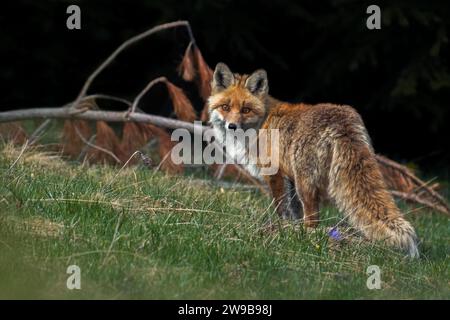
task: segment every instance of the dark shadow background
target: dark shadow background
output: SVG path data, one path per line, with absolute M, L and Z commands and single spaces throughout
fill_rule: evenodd
M 260 1 L 208 0 L 186 1 L 167 0 L 127 1 L 86 0 L 82 1 L 19 0 L 2 2 L 0 17 L 0 89 L 0 105 L 4 110 L 25 107 L 58 106 L 75 99 L 88 74 L 120 44 L 130 37 L 160 23 L 183 19 L 190 21 L 199 46 L 211 68 L 219 61 L 226 62 L 234 71 L 249 72 L 262 67 L 268 71 L 271 95 L 283 100 L 314 103 L 329 102 L 352 105 L 361 113 L 371 135 L 376 151 L 400 161 L 414 162 L 423 171 L 437 173 L 448 172 L 450 155 L 447 145 L 450 92 L 449 54 L 450 6 L 449 1 L 358 1 L 348 0 L 298 1 Z M 183 29 L 162 32 L 130 48 L 96 80 L 90 92 L 105 93 L 132 98 L 153 78 L 163 75 L 184 88 L 200 110 L 202 104 L 193 85 L 180 80 L 175 70 L 188 43 L 187 32 Z M 141 106 L 147 113 L 170 114 L 170 102 L 163 88 L 154 88 L 143 101 Z M 382 30 L 368 30 L 366 26 L 366 7 L 371 4 L 380 5 L 382 14 Z M 74 3 L 81 7 L 82 30 L 67 30 L 66 25 L 66 7 Z

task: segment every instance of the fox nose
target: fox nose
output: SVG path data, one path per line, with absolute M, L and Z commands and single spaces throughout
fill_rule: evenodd
M 229 123 L 228 125 L 228 129 L 235 130 L 237 129 L 237 125 L 234 123 Z

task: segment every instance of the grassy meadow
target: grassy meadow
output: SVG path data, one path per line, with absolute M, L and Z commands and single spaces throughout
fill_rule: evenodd
M 420 240 L 421 258 L 413 261 L 403 258 L 402 254 L 385 247 L 355 240 L 337 243 L 329 239 L 326 230 L 341 221 L 342 216 L 334 208 L 326 207 L 321 210 L 321 227 L 315 232 L 306 233 L 299 224 L 279 221 L 271 208 L 269 199 L 256 190 L 237 185 L 231 188 L 221 186 L 200 169 L 181 176 L 171 176 L 139 166 L 124 168 L 105 166 L 90 166 L 66 161 L 59 156 L 37 148 L 28 149 L 21 153 L 21 148 L 2 143 L 0 150 L 0 299 L 20 298 L 29 299 L 320 299 L 450 299 L 449 219 L 441 214 L 414 210 L 400 204 L 417 230 Z M 369 290 L 366 285 L 367 277 L 366 270 L 369 265 L 379 265 L 381 272 L 381 290 Z M 78 265 L 81 270 L 81 290 L 69 290 L 66 286 L 68 265 Z

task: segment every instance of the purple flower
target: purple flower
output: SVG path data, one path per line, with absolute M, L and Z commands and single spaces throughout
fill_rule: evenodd
M 341 240 L 341 236 L 340 232 L 336 229 L 338 228 L 332 228 L 328 233 L 329 236 L 333 239 L 338 241 Z

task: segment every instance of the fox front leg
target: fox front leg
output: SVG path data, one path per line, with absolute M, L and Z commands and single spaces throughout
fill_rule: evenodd
M 302 205 L 297 194 L 294 182 L 288 177 L 284 177 L 284 187 L 286 195 L 284 199 L 284 218 L 288 219 L 297 220 L 301 219 L 303 216 L 303 210 Z
M 283 208 L 282 203 L 283 205 L 284 188 L 283 177 L 278 173 L 274 175 L 265 176 L 265 179 L 271 191 L 271 192 L 276 210 L 279 216 L 282 217 L 283 215 Z
M 268 176 L 263 176 L 269 186 L 271 192 L 274 200 L 275 207 L 277 211 L 279 217 L 285 219 L 299 219 L 299 211 L 294 209 L 297 204 L 298 206 L 298 197 L 297 199 L 294 185 L 287 185 L 287 178 L 283 177 L 279 172 L 275 174 Z

